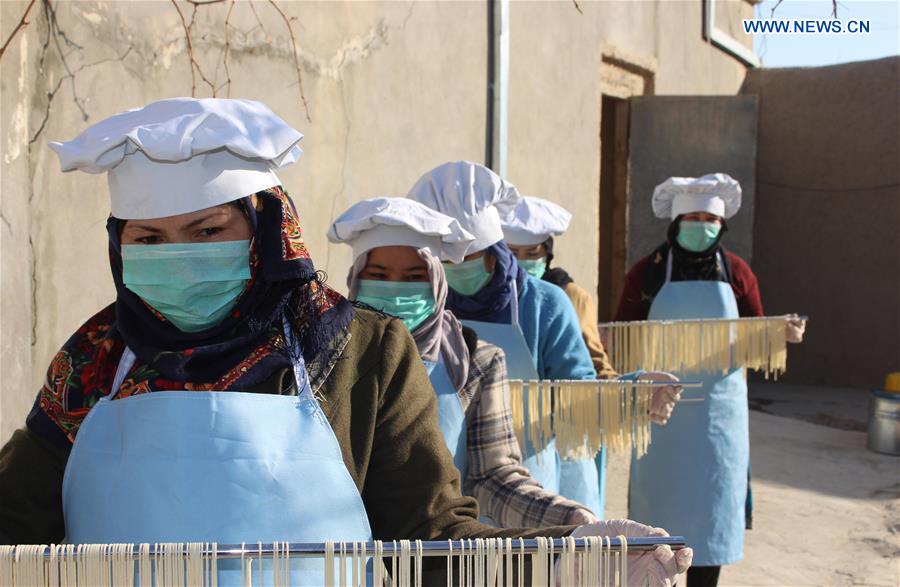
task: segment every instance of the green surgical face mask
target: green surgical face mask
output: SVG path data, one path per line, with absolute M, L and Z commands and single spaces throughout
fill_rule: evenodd
M 248 240 L 205 243 L 178 243 L 154 245 L 122 245 L 123 279 L 124 285 L 165 317 L 181 331 L 193 333 L 213 327 L 228 315 L 245 289 L 250 278 L 249 255 L 250 244 Z
M 434 313 L 436 305 L 431 282 L 405 282 L 370 280 L 359 280 L 356 300 L 383 312 L 401 319 L 411 333 L 426 319 Z
M 704 222 L 698 221 L 682 220 L 679 226 L 679 230 L 676 239 L 680 246 L 688 251 L 699 253 L 708 250 L 716 240 L 721 230 L 721 224 L 714 222 Z
M 546 271 L 546 256 L 538 259 L 533 259 L 517 260 L 517 263 L 530 275 L 540 280 Z
M 484 257 L 474 259 L 457 264 L 444 263 L 444 269 L 449 287 L 458 293 L 464 295 L 469 296 L 473 295 L 482 289 L 490 280 L 492 276 L 485 268 Z

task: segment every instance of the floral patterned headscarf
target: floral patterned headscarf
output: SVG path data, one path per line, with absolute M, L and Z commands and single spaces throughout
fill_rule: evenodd
M 126 346 L 136 355 L 136 361 L 119 388 L 118 397 L 163 390 L 224 390 L 248 388 L 262 383 L 277 372 L 292 366 L 292 351 L 284 346 L 283 325 L 286 318 L 299 336 L 303 355 L 309 361 L 327 349 L 336 336 L 345 330 L 353 314 L 352 304 L 321 282 L 303 242 L 298 215 L 292 201 L 280 187 L 274 187 L 238 201 L 252 226 L 250 282 L 230 315 L 213 328 L 197 333 L 183 333 L 123 285 L 119 236 L 125 221 L 111 217 L 108 222 L 110 262 L 118 299 L 84 323 L 55 356 L 27 421 L 29 429 L 61 446 L 73 442 L 80 423 L 97 400 L 110 393 L 116 370 Z

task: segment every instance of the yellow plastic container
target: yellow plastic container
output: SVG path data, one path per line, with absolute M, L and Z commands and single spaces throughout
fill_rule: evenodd
M 884 390 L 891 393 L 900 393 L 900 372 L 892 372 L 887 375 L 885 379 Z

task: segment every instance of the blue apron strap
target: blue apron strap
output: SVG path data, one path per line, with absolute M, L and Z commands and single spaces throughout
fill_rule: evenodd
M 287 345 L 291 348 L 291 356 L 296 388 L 298 397 L 306 395 L 312 395 L 312 392 L 300 342 L 289 322 L 287 316 L 283 316 L 283 323 L 284 333 Z
M 114 399 L 118 392 L 125 378 L 135 362 L 136 356 L 130 348 L 126 346 L 118 364 L 117 369 L 111 388 L 110 394 L 101 398 L 101 401 Z
M 518 294 L 517 283 L 515 279 L 512 282 L 512 296 L 510 305 L 511 315 L 511 324 L 514 326 L 518 326 Z

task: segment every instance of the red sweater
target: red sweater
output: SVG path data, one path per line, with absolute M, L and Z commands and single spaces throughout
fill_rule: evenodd
M 634 265 L 627 274 L 615 317 L 615 321 L 633 321 L 646 320 L 654 297 L 643 294 L 642 278 L 649 263 L 665 263 L 665 258 L 651 259 L 651 255 L 643 258 Z M 726 251 L 727 262 L 729 266 L 731 279 L 730 283 L 736 298 L 740 317 L 764 316 L 757 279 L 747 263 L 733 252 Z

